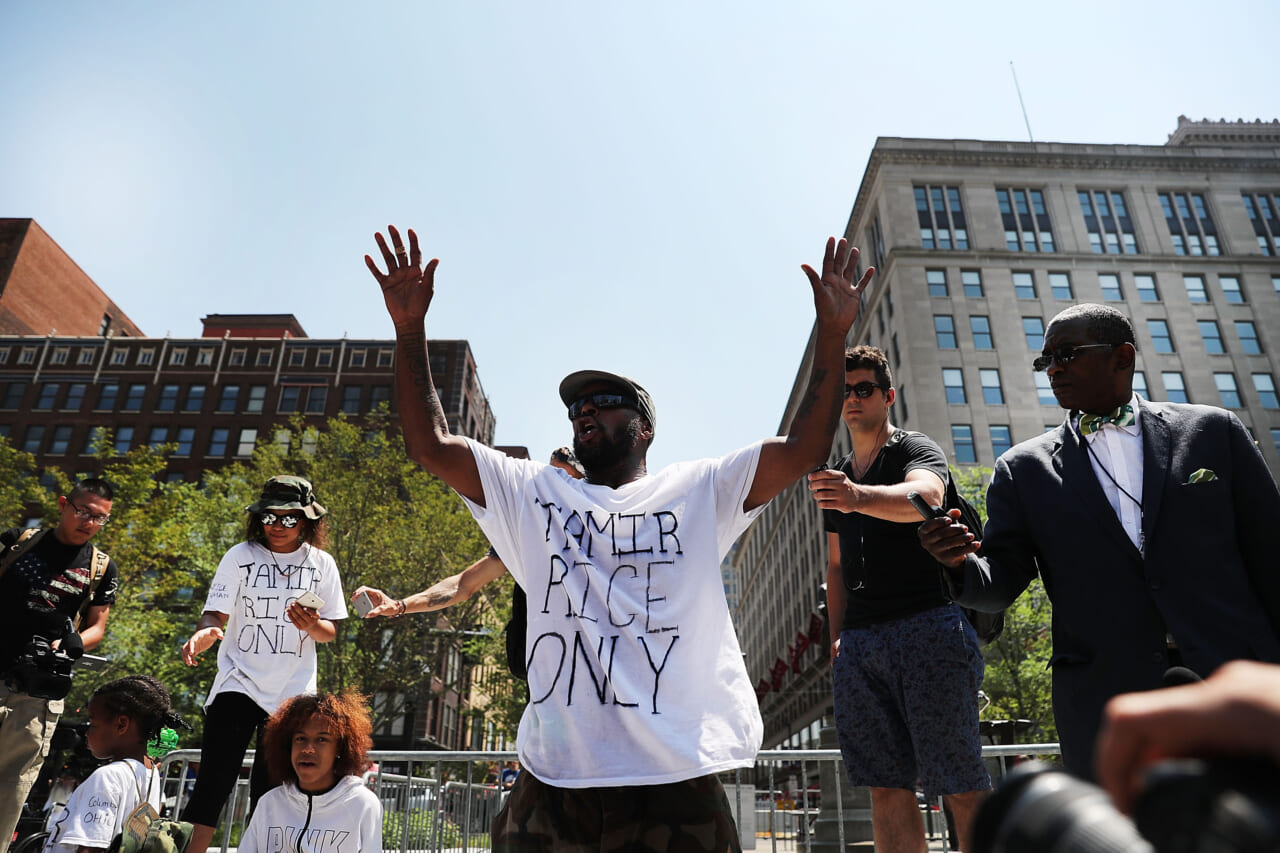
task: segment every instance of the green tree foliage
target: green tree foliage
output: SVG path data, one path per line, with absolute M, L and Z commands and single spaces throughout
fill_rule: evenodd
M 1052 707 L 1051 674 L 1048 666 L 1052 650 L 1051 637 L 1051 606 L 1040 580 L 1036 578 L 1006 612 L 1004 629 L 1000 637 L 984 649 L 986 668 L 983 690 L 991 701 L 981 716 L 986 720 L 1030 720 L 1038 727 L 1031 730 L 1030 738 L 1052 742 L 1057 736 Z M 952 471 L 958 490 L 986 518 L 986 489 L 993 469 L 970 465 L 966 469 Z

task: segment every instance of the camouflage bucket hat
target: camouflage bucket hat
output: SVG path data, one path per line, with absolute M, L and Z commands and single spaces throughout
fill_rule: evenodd
M 270 478 L 265 485 L 258 501 L 245 508 L 247 512 L 254 513 L 270 510 L 299 510 L 309 519 L 316 520 L 327 514 L 327 509 L 317 502 L 312 484 L 304 478 L 293 476 L 283 475 Z

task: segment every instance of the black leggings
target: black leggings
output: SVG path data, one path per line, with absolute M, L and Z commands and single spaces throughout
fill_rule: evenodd
M 199 771 L 192 794 L 182 814 L 181 820 L 216 828 L 221 810 L 235 786 L 250 739 L 256 736 L 255 755 L 250 778 L 250 812 L 254 809 L 260 797 L 271 787 L 268 776 L 262 734 L 268 714 L 246 695 L 234 692 L 218 694 L 206 710 Z

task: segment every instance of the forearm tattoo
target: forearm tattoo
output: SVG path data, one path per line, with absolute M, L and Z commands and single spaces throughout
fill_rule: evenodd
M 448 432 L 447 420 L 435 389 L 430 369 L 425 331 L 415 331 L 404 334 L 400 337 L 401 345 L 405 351 L 407 369 L 418 398 L 433 425 L 442 432 Z

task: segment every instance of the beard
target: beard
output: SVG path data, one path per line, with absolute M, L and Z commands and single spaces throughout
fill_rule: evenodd
M 576 435 L 573 444 L 575 454 L 586 471 L 607 469 L 615 466 L 626 459 L 637 442 L 644 427 L 642 418 L 636 416 L 619 429 L 611 433 L 597 423 L 600 439 L 591 446 L 584 446 Z

